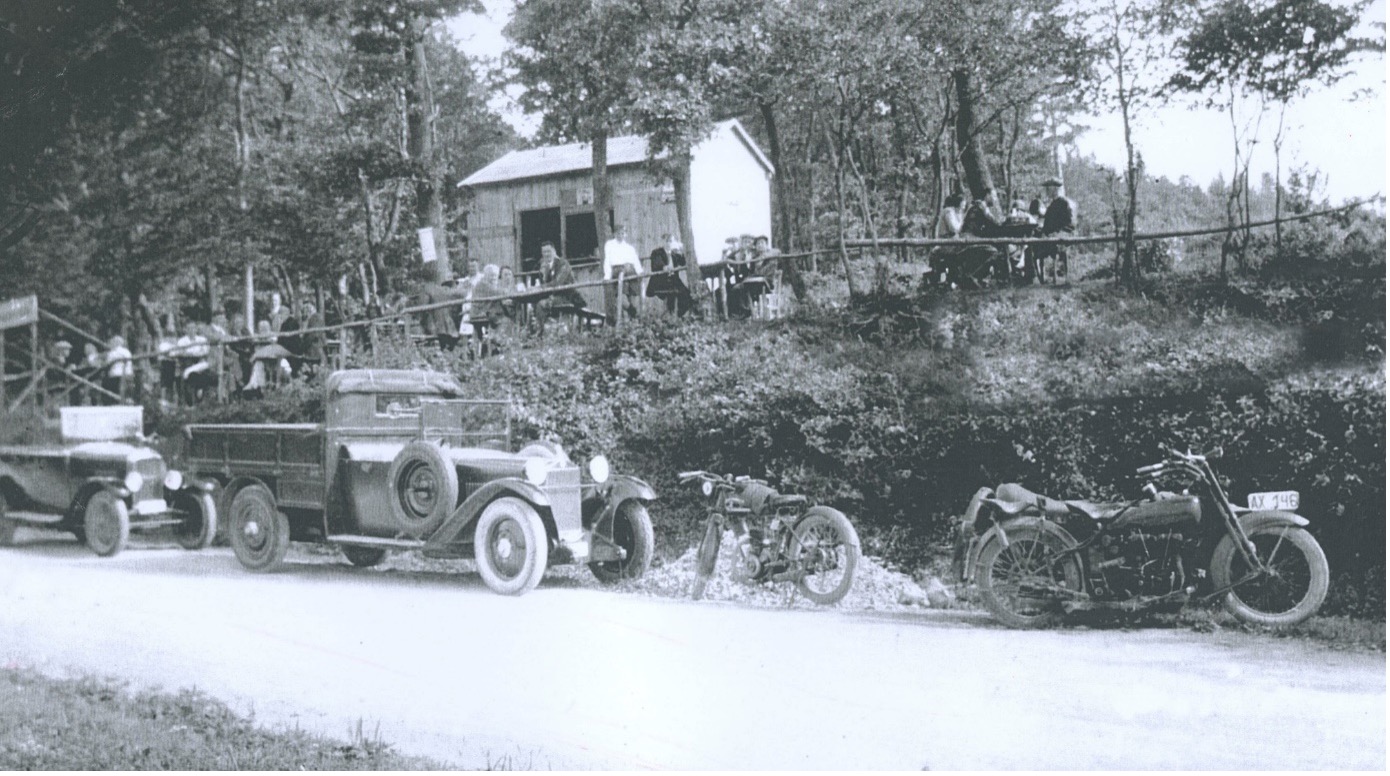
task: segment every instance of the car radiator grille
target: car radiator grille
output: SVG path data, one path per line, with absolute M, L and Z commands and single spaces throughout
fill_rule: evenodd
M 580 529 L 582 525 L 581 490 L 580 471 L 576 468 L 568 469 L 552 470 L 548 475 L 543 489 L 551 501 L 551 507 L 557 528 L 561 531 Z
M 133 494 L 133 500 L 138 503 L 139 501 L 164 498 L 163 487 L 163 481 L 166 469 L 162 460 L 153 458 L 136 461 L 135 469 L 142 477 L 143 483 L 138 493 Z

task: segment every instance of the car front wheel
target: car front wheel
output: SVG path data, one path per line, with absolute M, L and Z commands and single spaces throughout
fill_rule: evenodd
M 514 497 L 504 497 L 491 502 L 479 517 L 475 531 L 475 559 L 484 582 L 494 592 L 505 595 L 520 595 L 533 589 L 539 584 L 547 564 L 548 554 L 548 539 L 544 524 L 535 509 L 526 502 Z
M 7 516 L 7 503 L 3 494 L 0 492 L 0 546 L 13 546 L 17 525 L 16 521 Z
M 98 556 L 109 557 L 119 553 L 124 547 L 128 539 L 130 527 L 128 507 L 124 501 L 111 492 L 103 490 L 95 493 L 88 499 L 84 512 L 84 531 L 87 544 Z
M 611 542 L 625 552 L 625 559 L 618 561 L 598 561 L 589 564 L 591 571 L 600 582 L 613 583 L 623 579 L 638 579 L 648 571 L 654 551 L 654 531 L 650 516 L 644 504 L 631 499 L 622 503 L 612 515 L 600 521 L 594 528 L 594 536 Z

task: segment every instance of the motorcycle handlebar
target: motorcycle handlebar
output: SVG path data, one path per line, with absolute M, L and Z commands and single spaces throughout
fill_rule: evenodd
M 687 471 L 678 473 L 678 478 L 683 481 L 699 477 L 706 473 L 702 471 Z
M 1139 475 L 1145 475 L 1157 472 L 1164 467 L 1164 463 L 1158 463 L 1152 465 L 1144 466 L 1137 469 L 1136 472 Z

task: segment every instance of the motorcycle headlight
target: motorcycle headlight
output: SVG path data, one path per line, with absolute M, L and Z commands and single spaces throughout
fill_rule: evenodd
M 707 497 L 713 494 L 714 486 L 712 482 L 708 480 L 704 480 L 701 485 L 701 493 Z
M 544 484 L 548 474 L 550 467 L 544 459 L 536 458 L 528 458 L 524 465 L 524 469 L 525 479 L 530 483 L 538 487 Z
M 184 478 L 181 472 L 175 469 L 170 469 L 164 477 L 163 484 L 166 490 L 175 491 L 181 489 L 184 483 Z
M 136 493 L 143 487 L 144 479 L 142 475 L 136 471 L 131 471 L 124 477 L 123 484 L 126 489 L 132 493 Z
M 600 454 L 593 457 L 589 462 L 588 468 L 591 478 L 597 483 L 602 484 L 608 480 L 610 473 L 610 466 L 606 457 Z

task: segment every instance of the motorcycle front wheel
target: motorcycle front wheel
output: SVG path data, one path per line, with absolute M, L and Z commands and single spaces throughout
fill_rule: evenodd
M 698 600 L 703 597 L 706 585 L 715 570 L 722 532 L 721 527 L 718 520 L 712 518 L 707 521 L 707 529 L 697 551 L 696 568 L 696 577 L 692 585 L 691 595 L 693 599 Z
M 1324 553 L 1314 538 L 1304 529 L 1288 525 L 1266 525 L 1247 532 L 1260 561 L 1268 567 L 1268 572 L 1252 574 L 1247 562 L 1229 535 L 1222 538 L 1213 553 L 1211 570 L 1213 583 L 1218 591 L 1234 585 L 1222 602 L 1234 616 L 1247 623 L 1272 627 L 1289 627 L 1305 621 L 1320 608 L 1327 595 L 1330 573 Z
M 977 566 L 976 581 L 980 600 L 995 618 L 1005 625 L 1016 628 L 1038 628 L 1053 625 L 1060 621 L 1062 614 L 1059 597 L 1066 595 L 1065 591 L 1083 591 L 1081 568 L 1075 555 L 1064 554 L 1069 548 L 1065 540 L 1052 534 L 1032 528 L 1021 528 L 1007 533 L 1007 546 L 996 536 L 982 549 Z

